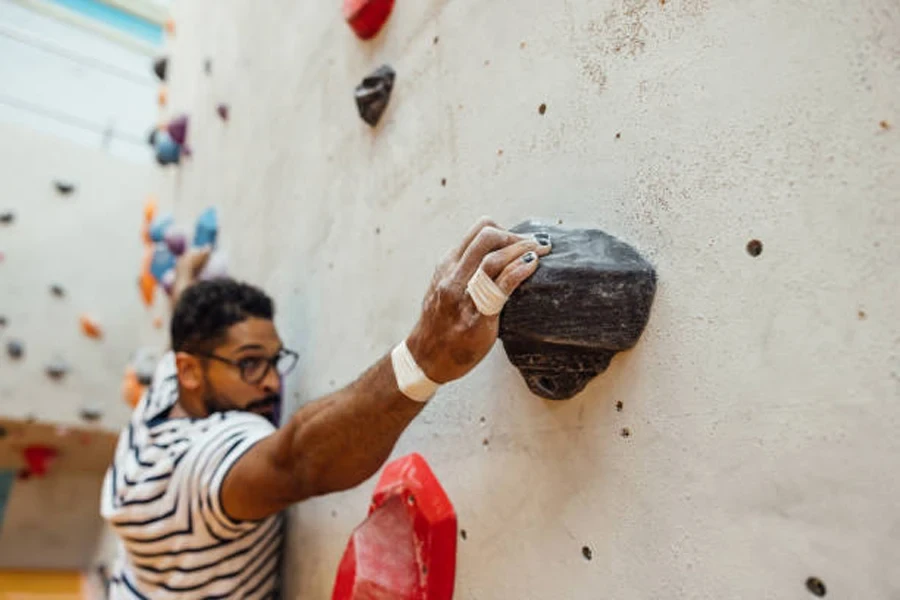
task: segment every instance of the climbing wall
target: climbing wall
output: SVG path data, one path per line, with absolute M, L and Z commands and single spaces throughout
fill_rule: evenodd
M 69 425 L 88 425 L 114 431 L 126 422 L 130 410 L 122 400 L 121 380 L 130 356 L 144 343 L 162 347 L 164 336 L 152 326 L 154 312 L 143 307 L 136 284 L 141 262 L 141 201 L 153 188 L 152 172 L 147 166 L 133 164 L 99 151 L 13 125 L 0 125 L 0 162 L 3 166 L 4 189 L 0 197 L 0 212 L 10 217 L 0 225 L 0 324 L 0 416 Z M 87 337 L 82 326 L 83 317 L 96 324 L 101 337 Z M 23 353 L 18 359 L 9 354 L 9 344 L 20 344 Z M 71 187 L 71 191 L 60 193 L 56 183 Z M 165 314 L 165 304 L 157 303 L 158 314 Z M 54 366 L 63 372 L 51 378 Z
M 434 264 L 483 213 L 509 226 L 532 217 L 563 226 L 600 228 L 632 244 L 657 268 L 658 290 L 648 327 L 636 348 L 615 358 L 608 372 L 571 400 L 550 403 L 531 394 L 499 345 L 472 375 L 442 390 L 398 444 L 396 456 L 415 450 L 424 454 L 457 509 L 459 528 L 457 599 L 736 598 L 892 598 L 900 595 L 896 464 L 900 458 L 900 325 L 895 315 L 900 289 L 900 7 L 890 0 L 800 2 L 675 0 L 398 1 L 381 34 L 362 42 L 343 21 L 339 2 L 266 3 L 222 0 L 213 11 L 201 3 L 176 3 L 170 86 L 170 106 L 192 113 L 192 157 L 163 191 L 185 220 L 216 203 L 233 272 L 266 288 L 278 301 L 281 336 L 303 358 L 288 382 L 293 407 L 344 386 L 411 330 Z M 328 598 L 348 535 L 365 514 L 375 480 L 349 492 L 304 503 L 293 511 L 286 571 L 289 598 Z M 390 104 L 374 129 L 358 117 L 352 90 L 364 77 L 386 62 L 397 71 Z M 231 120 L 221 121 L 214 107 L 228 102 Z

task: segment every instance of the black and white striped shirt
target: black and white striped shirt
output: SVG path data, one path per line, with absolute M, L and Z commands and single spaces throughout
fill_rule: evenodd
M 237 522 L 225 515 L 220 502 L 220 485 L 231 466 L 254 444 L 274 431 L 272 424 L 256 414 L 235 411 L 215 414 L 205 419 L 166 418 L 178 395 L 174 356 L 169 352 L 161 361 L 151 385 L 134 412 L 127 428 L 120 435 L 114 460 L 105 477 L 100 510 L 120 538 L 119 556 L 111 574 L 110 599 L 229 598 L 273 598 L 278 596 L 278 574 L 283 534 L 283 519 L 281 514 L 261 521 Z

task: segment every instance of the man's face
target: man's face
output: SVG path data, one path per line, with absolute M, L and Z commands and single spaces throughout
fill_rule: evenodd
M 218 358 L 206 358 L 203 369 L 203 393 L 205 407 L 208 413 L 241 410 L 259 414 L 275 424 L 281 401 L 281 379 L 272 361 L 283 347 L 272 321 L 260 318 L 250 318 L 230 327 L 225 342 L 209 353 Z M 264 376 L 256 383 L 254 374 L 266 371 Z M 249 382 L 242 375 L 242 367 L 245 375 L 250 375 Z

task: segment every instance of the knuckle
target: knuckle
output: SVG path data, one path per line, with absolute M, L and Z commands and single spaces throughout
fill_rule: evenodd
M 490 276 L 495 276 L 501 272 L 505 266 L 503 256 L 496 252 L 492 252 L 485 256 L 481 263 L 481 269 Z

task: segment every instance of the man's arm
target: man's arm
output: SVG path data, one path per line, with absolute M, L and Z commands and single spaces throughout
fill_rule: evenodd
M 280 429 L 251 448 L 234 464 L 222 484 L 221 501 L 227 516 L 237 520 L 257 520 L 275 514 L 291 504 L 310 497 L 355 487 L 375 473 L 389 456 L 399 436 L 425 405 L 402 394 L 398 388 L 389 354 L 381 359 L 355 382 L 347 387 L 303 407 Z M 424 303 L 422 314 L 407 342 L 410 352 L 430 380 L 445 383 L 462 377 L 483 359 L 497 340 L 500 316 L 485 317 L 478 312 L 466 291 L 466 284 L 479 267 L 508 295 L 536 271 L 538 259 L 529 253 L 544 255 L 550 251 L 549 246 L 541 246 L 533 237 L 525 237 L 502 230 L 489 220 L 481 220 L 468 234 L 460 247 L 450 252 L 436 271 Z

